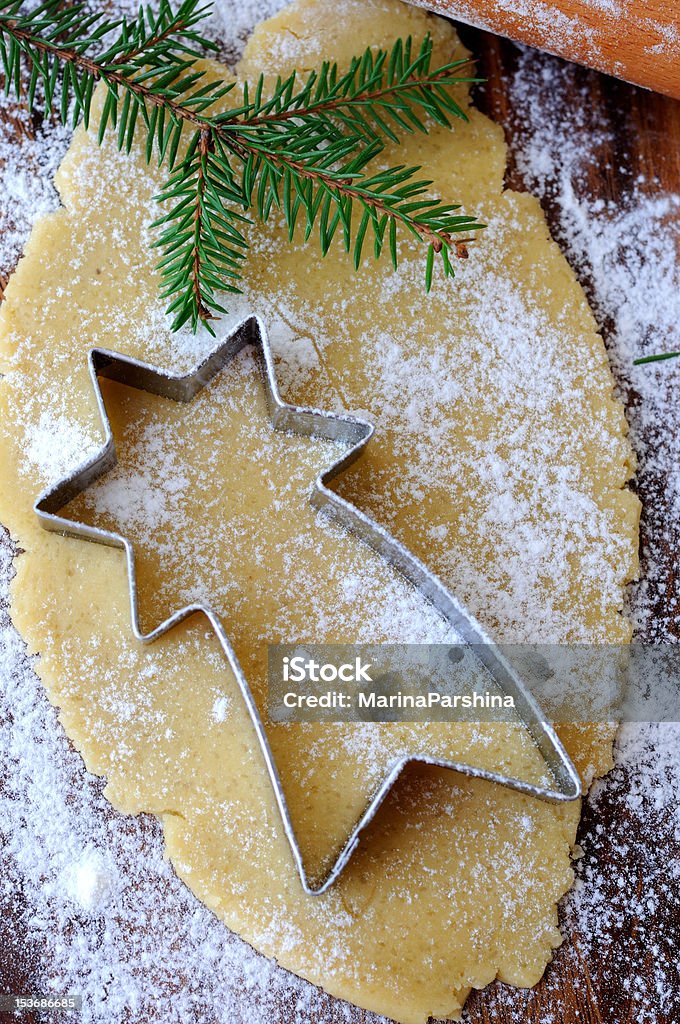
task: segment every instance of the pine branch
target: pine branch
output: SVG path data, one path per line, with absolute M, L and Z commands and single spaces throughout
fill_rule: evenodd
M 189 321 L 195 332 L 199 322 L 211 319 L 214 312 L 226 312 L 216 297 L 216 291 L 240 292 L 236 282 L 240 276 L 240 266 L 246 255 L 247 243 L 238 225 L 251 223 L 237 208 L 242 205 L 242 193 L 224 151 L 219 148 L 215 152 L 209 130 L 203 128 L 195 137 L 181 165 L 164 186 L 163 199 L 174 204 L 169 213 L 154 223 L 164 229 L 155 245 L 162 248 L 165 254 L 159 265 L 163 278 L 163 296 L 172 300 L 167 312 L 174 315 L 175 330 Z
M 418 55 L 413 59 L 411 39 L 397 40 L 391 52 L 366 50 L 362 57 L 353 59 L 347 72 L 338 78 L 337 65 L 325 62 L 319 72 L 310 72 L 304 85 L 296 92 L 297 77 L 295 73 L 283 82 L 279 81 L 273 95 L 263 102 L 264 76 L 258 81 L 253 102 L 249 100 L 249 89 L 245 85 L 243 104 L 222 116 L 222 123 L 257 128 L 263 125 L 279 125 L 290 119 L 317 119 L 332 116 L 352 132 L 364 133 L 369 138 L 384 134 L 394 142 L 399 140 L 388 121 L 393 120 L 398 129 L 407 132 L 422 130 L 422 122 L 414 113 L 414 108 L 420 107 L 440 124 L 450 126 L 449 113 L 467 121 L 466 115 L 446 87 L 473 80 L 451 74 L 470 63 L 468 59 L 452 62 L 431 71 L 432 41 L 428 35 L 423 41 Z
M 452 257 L 465 258 L 467 238 L 458 242 L 455 236 L 482 228 L 473 217 L 457 213 L 461 207 L 430 197 L 430 181 L 417 179 L 418 167 L 397 166 L 370 173 L 367 166 L 380 154 L 386 141 L 398 142 L 403 133 L 427 132 L 431 124 L 450 125 L 453 118 L 465 118 L 451 87 L 474 80 L 457 76 L 466 60 L 432 68 L 433 46 L 428 36 L 415 53 L 410 39 L 397 41 L 390 51 L 365 50 L 342 75 L 335 64 L 326 63 L 300 83 L 295 72 L 268 89 L 263 75 L 253 87 L 244 84 L 240 103 L 220 112 L 219 107 L 236 86 L 210 80 L 195 62 L 214 46 L 195 28 L 208 11 L 195 0 L 184 0 L 176 10 L 162 0 L 157 15 L 144 8 L 133 21 L 88 14 L 83 3 L 64 8 L 59 0 L 50 0 L 23 14 L 21 0 L 0 0 L 0 50 L 6 90 L 22 95 L 22 64 L 29 72 L 27 99 L 32 106 L 40 84 L 48 113 L 57 105 L 62 121 L 90 123 L 95 86 L 103 82 L 105 94 L 98 126 L 98 140 L 114 129 L 118 148 L 128 151 L 141 134 L 146 159 L 167 165 L 170 175 L 157 198 L 170 209 L 159 219 L 162 285 L 175 330 L 189 322 L 194 331 L 222 311 L 218 292 L 236 292 L 248 245 L 242 230 L 252 224 L 247 212 L 253 208 L 264 222 L 280 209 L 292 238 L 301 219 L 306 240 L 317 229 L 322 256 L 327 254 L 338 232 L 357 269 L 361 264 L 367 235 L 371 234 L 375 259 L 388 248 L 394 268 L 398 265 L 398 231 L 404 230 L 426 245 L 425 282 L 429 292 L 438 255 L 446 277 L 453 275 Z
M 88 128 L 94 89 L 99 81 L 106 83 L 107 92 L 98 132 L 100 142 L 109 126 L 116 126 L 123 91 L 131 108 L 130 149 L 137 118 L 140 113 L 151 144 L 146 148 L 151 152 L 155 140 L 163 153 L 163 128 L 167 119 L 180 126 L 191 114 L 221 99 L 233 87 L 214 82 L 201 100 L 196 94 L 204 73 L 192 69 L 202 50 L 213 50 L 215 45 L 194 31 L 194 27 L 205 15 L 209 8 L 198 8 L 198 0 L 185 0 L 174 13 L 167 0 L 161 0 L 158 15 L 143 7 L 136 21 L 130 22 L 125 18 L 112 21 L 100 14 L 87 14 L 85 3 L 63 8 L 61 0 L 49 0 L 25 15 L 20 14 L 21 0 L 0 0 L 0 50 L 7 94 L 13 89 L 19 99 L 22 95 L 21 56 L 25 58 L 31 72 L 27 96 L 29 104 L 33 105 L 37 84 L 42 83 L 46 112 L 52 112 L 58 86 L 61 91 L 60 115 L 66 124 L 70 102 L 74 127 L 81 116 Z M 117 32 L 118 36 L 112 44 L 105 46 L 106 37 Z M 93 57 L 88 51 L 103 46 L 102 52 Z M 174 101 L 183 95 L 187 108 Z

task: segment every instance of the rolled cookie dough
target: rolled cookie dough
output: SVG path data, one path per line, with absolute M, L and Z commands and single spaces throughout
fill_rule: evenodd
M 107 776 L 107 795 L 122 812 L 152 811 L 163 820 L 168 852 L 179 875 L 225 922 L 263 952 L 334 994 L 407 1023 L 457 1014 L 470 989 L 498 977 L 515 984 L 534 984 L 559 940 L 555 903 L 567 888 L 578 807 L 559 808 L 435 769 L 414 771 L 394 793 L 340 882 L 324 898 L 303 897 L 252 733 L 216 645 L 199 621 L 186 623 L 148 649 L 131 639 L 125 570 L 121 553 L 42 533 L 30 509 L 38 492 L 101 440 L 85 361 L 87 348 L 99 344 L 180 370 L 189 368 L 212 344 L 208 337 L 171 336 L 158 296 L 147 228 L 159 178 L 135 153 L 128 159 L 78 131 L 57 178 L 64 207 L 36 225 L 0 311 L 0 426 L 5 457 L 0 468 L 0 515 L 22 550 L 13 587 L 13 614 L 66 729 L 92 771 Z M 339 252 L 320 262 L 314 245 L 287 247 L 280 225 L 257 229 L 243 301 L 232 305 L 232 320 L 254 308 L 272 325 L 282 393 L 289 400 L 368 415 L 379 427 L 369 453 L 344 479 L 341 489 L 409 544 L 506 640 L 626 640 L 630 629 L 621 615 L 623 585 L 634 574 L 638 502 L 624 487 L 633 465 L 622 408 L 614 399 L 606 356 L 584 296 L 548 233 L 536 200 L 501 189 L 506 154 L 500 129 L 470 107 L 468 123 L 408 139 L 391 161 L 424 164 L 441 195 L 462 201 L 489 225 L 453 282 L 438 282 L 432 296 L 423 296 L 421 251 L 404 244 L 400 274 L 368 260 L 357 277 Z M 301 572 L 295 597 L 253 606 L 248 542 L 233 538 L 236 599 L 224 588 L 224 612 L 232 612 L 244 662 L 270 639 L 444 639 L 443 626 L 385 566 L 350 539 L 303 518 L 302 481 L 320 455 L 313 447 L 285 453 L 289 472 L 276 480 L 270 448 L 255 454 L 264 489 L 243 488 L 245 502 L 275 486 L 295 510 L 278 541 L 291 550 L 314 531 L 319 571 Z M 118 505 L 114 479 L 82 509 L 95 517 L 127 515 L 148 555 L 143 584 L 157 608 L 191 586 L 220 585 L 199 530 L 185 549 L 167 533 L 165 553 L 148 512 L 175 520 L 178 496 L 193 472 L 222 491 L 224 466 L 210 455 L 259 413 L 252 363 L 247 355 L 216 383 L 214 416 L 202 411 L 200 443 L 158 405 L 141 404 L 122 389 L 107 389 L 121 441 Z M 442 59 L 461 48 L 449 25 L 395 2 L 297 3 L 256 30 L 237 73 L 245 77 L 314 66 L 326 55 L 344 63 L 362 46 L 431 31 Z M 300 761 L 315 772 L 309 804 L 303 774 L 290 783 L 300 821 L 312 831 L 308 853 L 318 857 L 355 807 L 342 782 L 379 768 L 393 741 L 369 725 L 356 742 L 347 734 L 326 745 L 327 775 L 309 742 Z M 609 765 L 609 734 L 601 729 L 570 729 L 563 735 L 586 780 Z M 504 746 L 457 735 L 470 757 L 505 757 L 531 771 L 520 734 Z M 295 769 L 299 746 L 281 737 L 277 755 Z M 156 465 L 135 492 L 135 472 L 150 466 Z

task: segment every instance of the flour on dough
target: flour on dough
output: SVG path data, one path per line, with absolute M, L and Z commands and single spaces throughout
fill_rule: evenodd
M 202 621 L 188 621 L 149 648 L 135 644 L 130 631 L 125 569 L 121 552 L 44 533 L 31 513 L 36 494 L 93 450 L 102 438 L 86 364 L 86 350 L 97 344 L 180 371 L 189 369 L 214 343 L 205 333 L 171 335 L 158 293 L 148 233 L 160 177 L 135 151 L 128 159 L 78 130 L 57 177 L 64 207 L 36 225 L 0 310 L 0 430 L 5 457 L 0 467 L 0 515 L 20 547 L 11 610 L 68 733 L 91 770 L 107 777 L 107 795 L 122 812 L 152 811 L 163 820 L 169 855 L 179 875 L 222 920 L 264 953 L 333 994 L 408 1024 L 458 1015 L 470 989 L 499 978 L 517 985 L 535 984 L 560 939 L 555 905 L 571 882 L 570 854 L 579 814 L 437 769 L 417 769 L 395 790 L 339 883 L 321 899 L 303 896 L 249 722 L 216 644 Z M 452 282 L 437 281 L 429 298 L 423 291 L 423 251 L 404 241 L 400 271 L 367 260 L 357 276 L 339 251 L 320 261 L 315 244 L 287 247 L 280 223 L 256 230 L 243 296 L 219 330 L 253 309 L 271 326 L 281 390 L 286 399 L 367 416 L 378 428 L 367 454 L 342 481 L 342 490 L 400 537 L 450 585 L 500 639 L 625 641 L 631 632 L 621 613 L 624 585 L 635 573 L 638 501 L 624 488 L 634 463 L 604 349 L 581 289 L 549 235 L 536 199 L 502 190 L 506 151 L 500 129 L 469 106 L 469 122 L 408 139 L 385 160 L 423 164 L 436 189 L 488 223 Z M 438 642 L 448 636 L 442 622 L 391 570 L 347 537 L 313 521 L 281 511 L 279 548 L 258 534 L 260 558 L 286 557 L 312 539 L 294 602 L 277 599 L 247 608 L 249 527 L 233 535 L 232 587 L 222 593 L 225 616 L 236 605 L 241 656 L 254 664 L 267 640 L 321 638 Z M 172 600 L 185 586 L 219 587 L 224 578 L 204 555 L 206 536 L 190 531 L 189 548 L 152 532 L 151 498 L 173 522 L 186 479 L 197 472 L 219 496 L 224 462 L 205 453 L 225 450 L 224 437 L 239 436 L 260 402 L 248 353 L 216 385 L 213 418 L 207 406 L 192 427 L 202 432 L 200 444 L 169 428 L 160 406 L 131 408 L 131 396 L 109 389 L 122 441 L 120 475 L 82 511 L 94 516 L 127 514 L 138 528 L 150 600 Z M 463 52 L 450 24 L 392 0 L 301 0 L 256 30 L 236 74 L 246 77 L 315 66 L 325 56 L 343 63 L 370 42 L 384 46 L 400 35 L 433 35 L 438 59 Z M 392 736 L 366 725 L 355 737 L 339 730 L 324 759 L 309 741 L 301 762 L 315 774 L 291 782 L 297 814 L 309 827 L 309 856 L 317 856 L 354 809 L 346 775 L 381 770 Z M 243 489 L 243 502 L 276 484 L 297 513 L 304 506 L 295 488 L 320 454 L 306 448 L 287 477 L 264 471 L 272 451 L 264 423 L 251 462 L 263 472 L 264 490 Z M 603 729 L 571 728 L 562 735 L 587 782 L 610 764 L 610 733 Z M 464 738 L 469 756 L 523 761 L 526 751 L 519 735 L 496 747 L 480 733 Z M 294 775 L 297 747 L 280 737 L 278 754 Z M 152 491 L 138 483 L 154 452 L 159 468 Z M 242 507 L 242 523 L 252 525 L 258 509 Z M 325 796 L 328 813 L 313 832 Z M 197 572 L 171 576 L 185 564 Z

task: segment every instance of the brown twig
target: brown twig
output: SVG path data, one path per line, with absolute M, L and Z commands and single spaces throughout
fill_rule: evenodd
M 206 185 L 206 169 L 205 165 L 212 147 L 212 138 L 209 129 L 203 128 L 200 133 L 198 148 L 200 159 L 198 165 L 195 203 L 194 210 L 194 241 L 191 276 L 192 288 L 195 298 L 197 315 L 203 322 L 215 318 L 203 300 L 200 281 L 200 264 L 199 241 L 201 236 L 203 219 L 203 201 Z

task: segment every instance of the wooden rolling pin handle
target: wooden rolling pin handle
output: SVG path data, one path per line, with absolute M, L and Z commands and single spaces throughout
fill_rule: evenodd
M 449 17 L 538 48 L 622 79 L 680 99 L 680 9 L 674 0 L 523 0 L 410 0 L 418 5 Z

